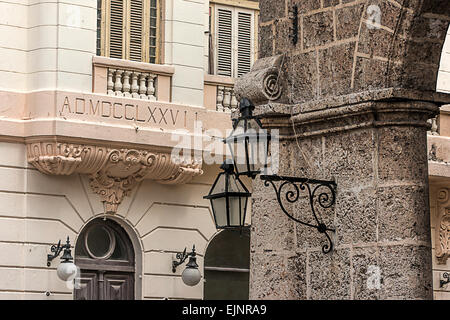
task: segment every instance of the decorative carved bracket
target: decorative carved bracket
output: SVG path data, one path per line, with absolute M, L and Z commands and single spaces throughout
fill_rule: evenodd
M 285 102 L 282 96 L 283 95 L 282 80 L 282 73 L 280 73 L 284 63 L 285 58 L 284 55 L 277 55 L 277 56 L 258 59 L 252 67 L 251 71 L 237 80 L 234 87 L 236 96 L 239 100 L 244 96 L 253 102 L 255 106 L 267 103 L 270 101 Z
M 116 213 L 119 205 L 122 201 L 138 183 L 144 179 L 151 179 L 164 184 L 180 184 L 188 182 L 194 177 L 203 173 L 201 159 L 173 159 L 170 153 L 154 152 L 150 150 L 132 149 L 117 149 L 99 146 L 64 143 L 62 142 L 49 141 L 32 143 L 27 144 L 28 161 L 42 173 L 53 175 L 69 175 L 75 173 L 88 174 L 91 188 L 95 193 L 99 194 L 104 205 L 105 213 Z
M 441 188 L 438 193 L 438 204 L 437 217 L 435 229 L 436 255 L 439 264 L 446 264 L 447 259 L 450 257 L 450 207 L 449 190 L 445 188 Z

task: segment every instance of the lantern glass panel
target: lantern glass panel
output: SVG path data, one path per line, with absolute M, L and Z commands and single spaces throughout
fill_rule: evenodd
M 226 175 L 222 173 L 219 176 L 216 183 L 211 191 L 211 194 L 217 194 L 224 193 L 226 189 L 225 190 L 226 180 Z
M 242 210 L 241 222 L 240 225 L 244 227 L 246 214 L 247 209 L 248 197 L 242 197 L 240 198 Z
M 247 197 L 229 196 L 230 220 L 230 224 L 234 226 L 239 226 L 243 225 L 247 200 Z M 229 181 L 229 192 L 236 192 L 243 193 L 247 192 L 239 180 L 238 181 L 234 175 L 231 175 Z
M 230 136 L 227 140 L 227 143 L 229 147 L 233 160 L 237 172 L 242 172 L 247 171 L 246 161 L 245 142 L 245 138 L 246 126 L 247 120 L 241 119 L 233 130 Z
M 213 211 L 213 213 L 215 217 L 216 224 L 218 228 L 227 226 L 227 220 L 226 211 L 227 213 L 226 206 L 226 197 L 222 198 L 211 199 L 211 203 Z
M 227 140 L 228 145 L 238 174 L 243 174 L 260 171 L 267 163 L 268 141 L 268 135 L 267 130 L 263 129 L 258 120 L 250 118 L 251 119 L 243 118 L 245 119 L 240 119 Z
M 244 188 L 234 175 L 230 175 L 229 178 L 229 183 L 228 192 L 241 192 L 245 193 L 246 191 Z
M 240 226 L 240 216 L 241 210 L 240 205 L 240 201 L 239 197 L 231 196 L 233 197 L 229 197 L 230 220 L 230 226 Z

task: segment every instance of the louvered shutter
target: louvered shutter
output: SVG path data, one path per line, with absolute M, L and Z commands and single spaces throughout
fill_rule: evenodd
M 102 51 L 101 52 L 102 40 L 101 34 L 102 30 L 102 0 L 97 0 L 97 20 L 96 39 L 96 53 L 98 56 L 101 55 Z
M 251 67 L 252 57 L 252 15 L 248 13 L 238 12 L 237 21 L 237 76 L 239 77 L 244 74 L 250 71 Z
M 129 48 L 130 56 L 130 60 L 137 61 L 142 61 L 142 44 L 143 36 L 142 38 L 143 26 L 143 0 L 131 0 L 130 5 L 130 44 Z
M 233 32 L 232 27 L 233 26 L 232 11 L 223 9 L 218 9 L 217 14 L 217 74 L 225 76 L 232 76 L 232 37 Z
M 111 0 L 110 7 L 110 21 L 109 44 L 109 56 L 113 58 L 119 58 L 119 59 L 123 58 L 123 30 L 124 0 Z

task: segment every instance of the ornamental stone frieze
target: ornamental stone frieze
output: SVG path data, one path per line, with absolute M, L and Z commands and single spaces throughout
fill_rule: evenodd
M 85 174 L 89 176 L 90 185 L 93 191 L 99 195 L 104 205 L 105 213 L 116 213 L 121 202 L 139 182 L 145 179 L 151 179 L 164 184 L 179 184 L 186 183 L 194 177 L 203 173 L 201 160 L 181 158 L 174 159 L 169 152 L 157 152 L 152 150 L 109 148 L 111 147 L 50 141 L 44 142 L 27 143 L 27 150 L 28 162 L 44 174 L 55 175 L 70 175 L 74 173 Z
M 443 188 L 438 191 L 438 206 L 436 223 L 435 228 L 436 257 L 439 264 L 446 264 L 447 260 L 450 256 L 450 208 L 449 189 Z

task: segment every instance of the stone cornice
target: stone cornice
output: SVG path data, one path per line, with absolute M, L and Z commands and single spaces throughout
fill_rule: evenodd
M 279 117 L 295 115 L 305 113 L 320 112 L 329 109 L 333 109 L 341 107 L 346 107 L 354 105 L 358 105 L 363 103 L 389 101 L 418 101 L 434 103 L 439 106 L 450 104 L 450 94 L 437 92 L 412 90 L 399 88 L 389 88 L 355 93 L 318 100 L 314 100 L 303 103 L 292 104 L 280 103 L 277 101 L 260 105 L 256 107 L 254 114 L 263 117 Z
M 105 213 L 115 213 L 123 198 L 141 181 L 145 179 L 151 179 L 163 184 L 179 184 L 188 182 L 195 176 L 202 174 L 202 160 L 191 157 L 174 159 L 169 152 L 161 152 L 150 149 L 122 149 L 96 145 L 66 143 L 65 141 L 56 141 L 51 139 L 37 142 L 27 142 L 27 161 L 44 174 L 55 175 L 70 175 L 75 173 L 88 174 L 92 190 L 99 195 L 104 205 Z
M 280 139 L 293 139 L 296 137 L 302 137 L 335 133 L 335 132 L 351 130 L 370 127 L 395 126 L 401 126 L 430 127 L 426 120 L 438 113 L 439 107 L 433 103 L 421 101 L 385 101 L 373 101 L 319 110 L 312 112 L 308 112 L 290 115 L 283 115 L 279 114 L 271 116 L 262 116 L 262 120 L 264 127 L 271 129 L 280 129 Z

